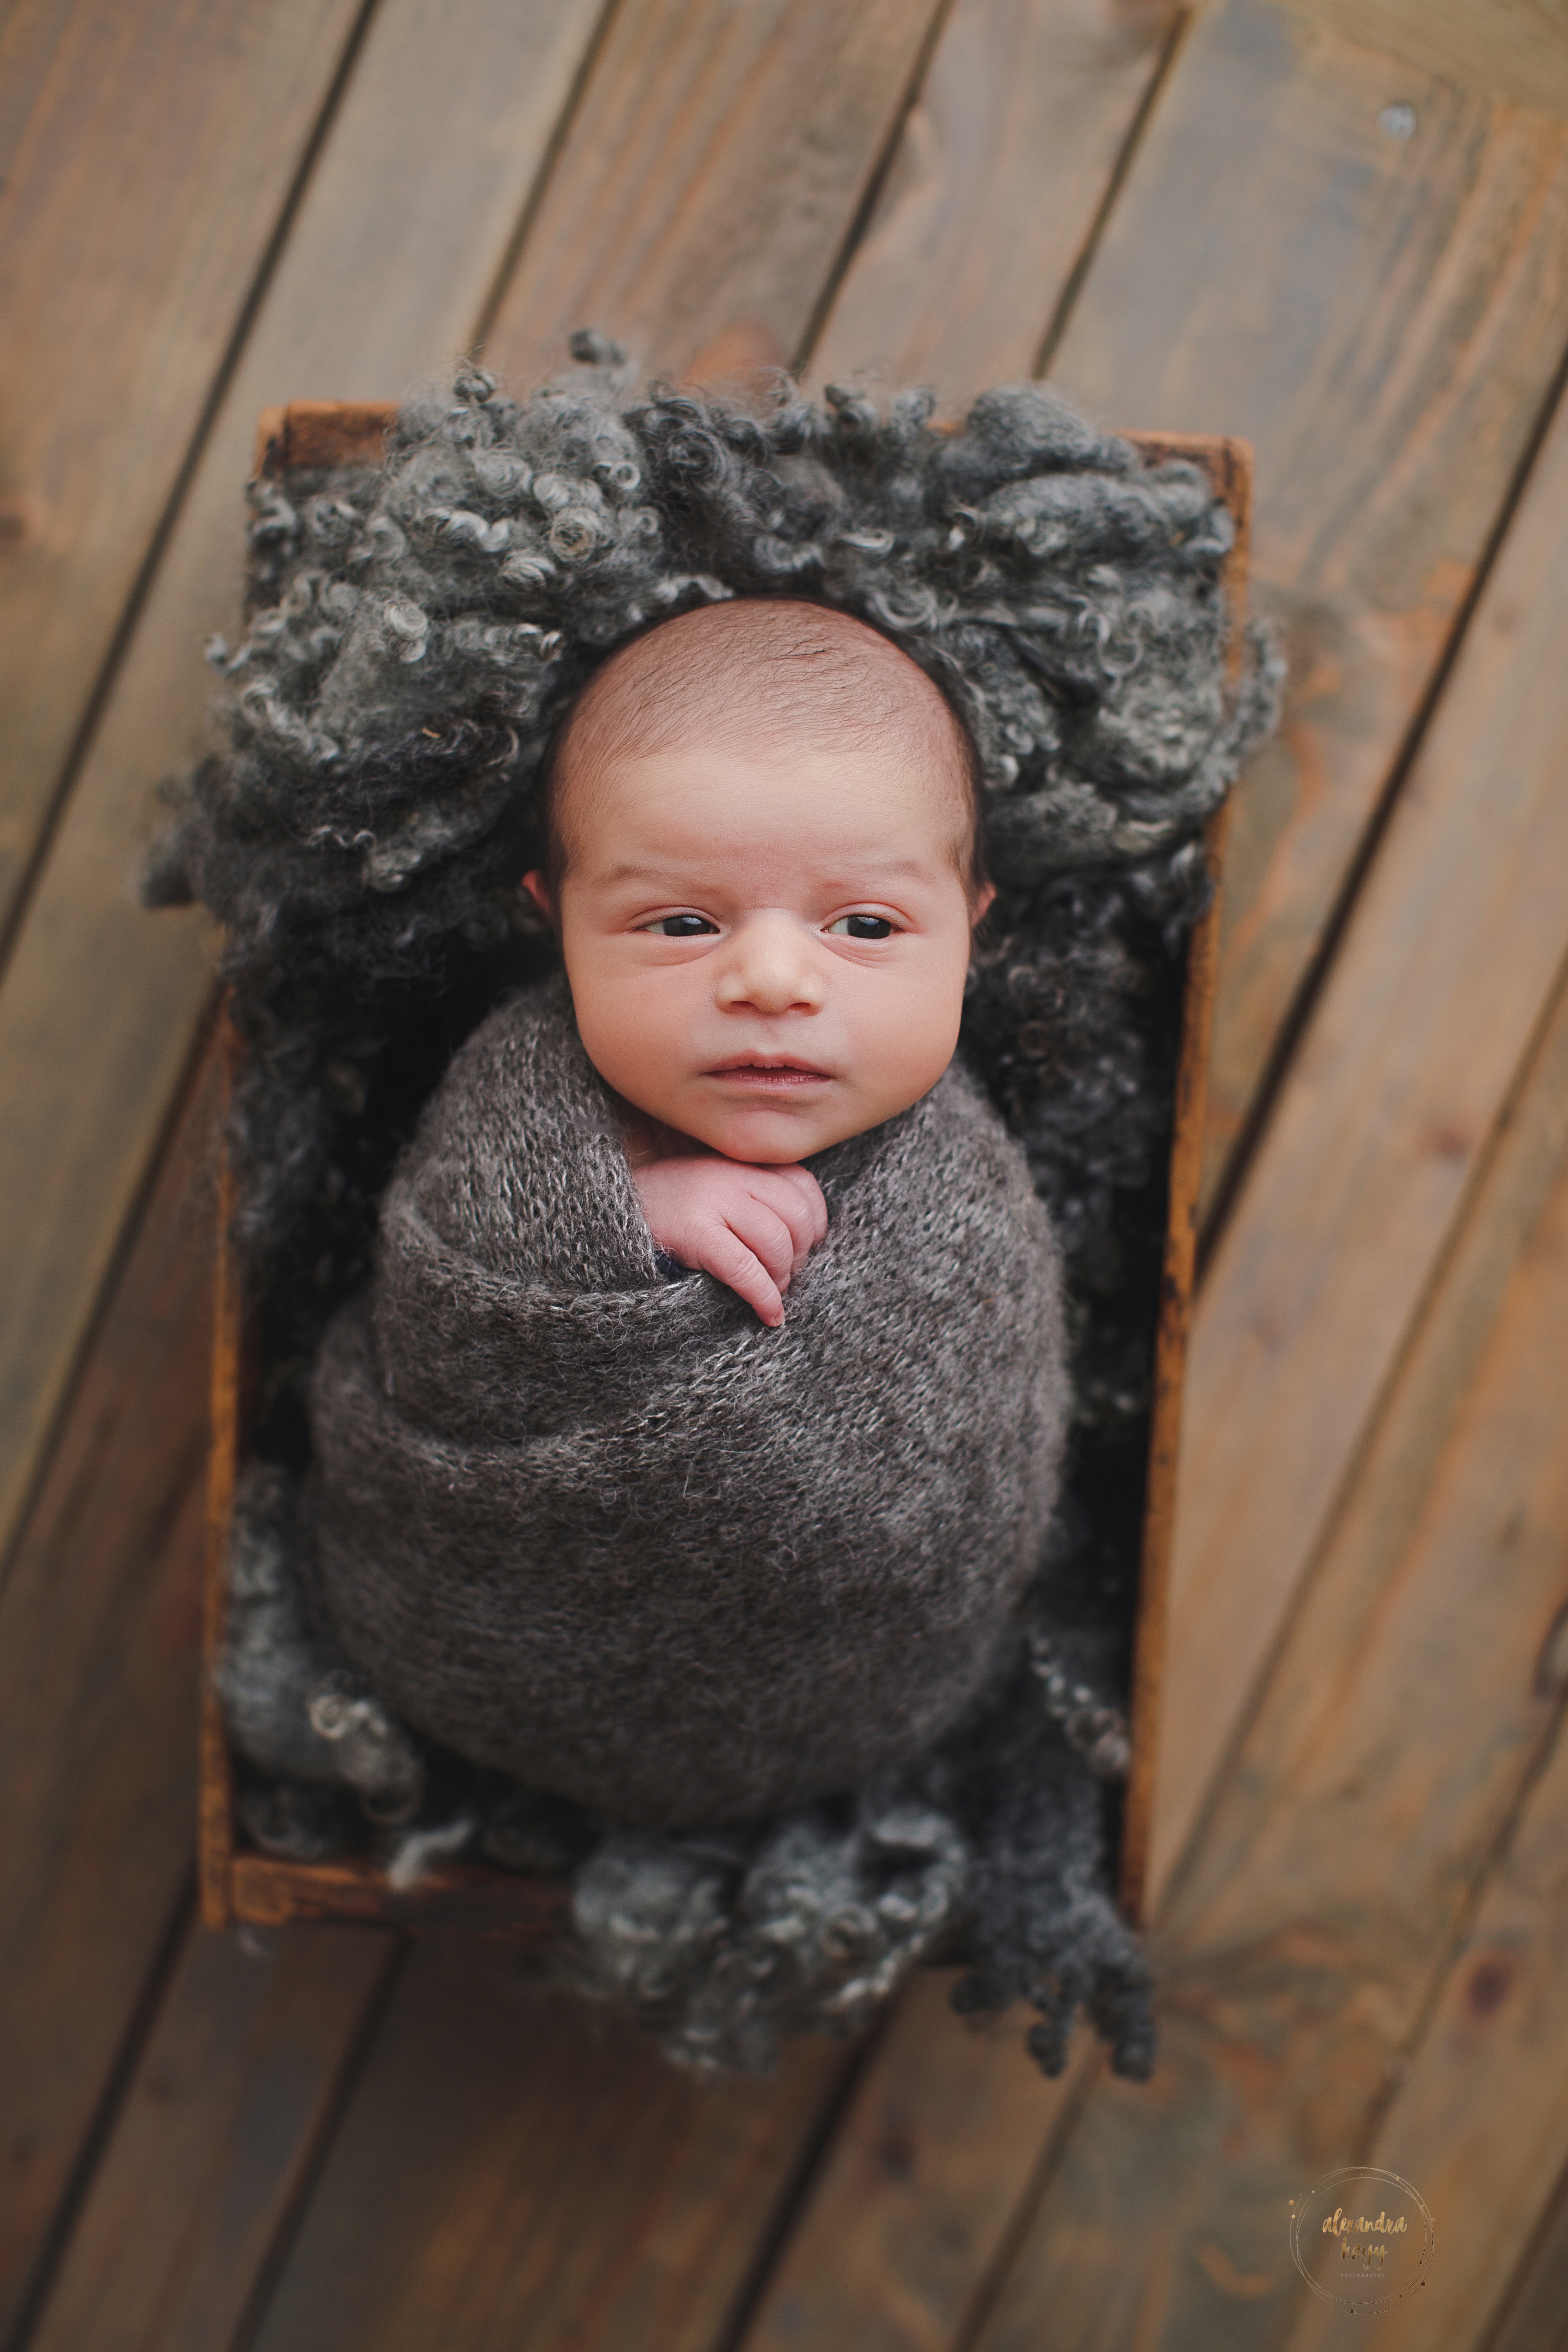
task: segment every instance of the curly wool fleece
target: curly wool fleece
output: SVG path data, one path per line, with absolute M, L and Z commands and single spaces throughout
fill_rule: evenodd
M 197 769 L 143 886 L 155 904 L 201 898 L 226 926 L 235 1016 L 253 1050 L 237 1108 L 240 1236 L 257 1264 L 291 1286 L 301 1355 L 334 1303 L 362 1278 L 374 1191 L 456 1039 L 420 1005 L 485 992 L 475 961 L 517 950 L 517 876 L 540 856 L 535 794 L 545 751 L 573 696 L 608 652 L 676 610 L 735 594 L 817 598 L 865 619 L 929 672 L 965 718 L 981 756 L 989 867 L 1001 891 L 974 972 L 967 1024 L 994 1094 L 1027 1150 L 1068 1252 L 1113 1288 L 1115 1189 L 1139 1186 L 1169 1110 L 1167 1075 L 1150 1071 L 1139 1000 L 1166 979 L 1161 953 L 1207 901 L 1201 828 L 1272 714 L 1274 673 L 1258 643 L 1232 694 L 1220 568 L 1234 536 L 1228 511 L 1192 465 L 1143 466 L 1129 443 L 1096 433 L 1038 385 L 985 393 L 955 434 L 932 430 L 929 394 L 900 394 L 881 419 L 868 402 L 834 391 L 826 410 L 787 395 L 763 418 L 669 393 L 635 402 L 611 345 L 582 336 L 579 356 L 607 362 L 518 402 L 477 369 L 458 375 L 451 400 L 412 403 L 395 423 L 384 468 L 344 465 L 253 485 L 253 617 L 237 650 L 215 639 L 232 750 Z
M 1049 1520 L 1069 1405 L 1056 1251 L 1021 1151 L 956 1064 L 915 1108 L 816 1157 L 831 1231 L 795 1284 L 777 1332 L 710 1275 L 665 1281 L 627 1168 L 612 1097 L 586 1058 L 559 977 L 497 1011 L 459 1052 L 383 1203 L 374 1284 L 330 1327 L 313 1377 L 310 1511 L 325 1609 L 350 1658 L 416 1728 L 465 1756 L 626 1822 L 668 1828 L 742 1821 L 860 1785 L 932 1744 L 984 1682 L 1015 1602 L 1037 1567 Z

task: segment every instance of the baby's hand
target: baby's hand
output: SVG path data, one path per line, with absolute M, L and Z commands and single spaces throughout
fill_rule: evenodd
M 768 1326 L 784 1323 L 782 1296 L 828 1229 L 826 1204 L 816 1180 L 800 1165 L 764 1166 L 733 1161 L 714 1154 L 665 1159 L 632 1170 L 633 1179 L 657 1245 L 684 1265 L 707 1271 L 736 1291 Z

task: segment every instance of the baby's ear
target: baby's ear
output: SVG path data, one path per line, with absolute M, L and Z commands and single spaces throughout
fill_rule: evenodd
M 521 887 L 531 898 L 547 919 L 553 924 L 555 920 L 553 902 L 544 874 L 538 869 L 523 875 Z
M 982 886 L 973 898 L 971 909 L 971 929 L 977 928 L 996 898 L 995 885 L 988 881 Z

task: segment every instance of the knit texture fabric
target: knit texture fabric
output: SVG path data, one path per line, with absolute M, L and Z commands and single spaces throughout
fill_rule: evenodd
M 930 1747 L 981 1686 L 1018 1595 L 1040 1563 L 1070 1406 L 1056 1248 L 1020 1149 L 959 1066 L 912 1109 L 815 1158 L 831 1230 L 794 1284 L 777 1331 L 711 1276 L 661 1279 L 606 1091 L 579 1044 L 563 981 L 555 979 L 501 1007 L 462 1048 L 383 1203 L 374 1286 L 331 1326 L 312 1381 L 312 1514 L 322 1599 L 345 1653 L 415 1727 L 460 1753 L 627 1823 L 671 1828 L 742 1821 L 857 1786 Z

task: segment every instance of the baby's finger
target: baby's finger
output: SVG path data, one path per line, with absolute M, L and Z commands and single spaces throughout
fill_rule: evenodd
M 826 1204 L 815 1179 L 799 1167 L 757 1169 L 753 1173 L 752 1192 L 781 1217 L 791 1234 L 794 1271 L 799 1271 L 811 1249 L 824 1238 L 827 1226 Z
M 784 1319 L 781 1289 L 759 1258 L 727 1225 L 716 1225 L 702 1240 L 700 1258 L 701 1267 L 736 1292 L 769 1328 L 779 1328 Z
M 827 1224 L 826 1204 L 819 1183 L 812 1172 L 799 1163 L 783 1163 L 769 1171 L 788 1183 L 792 1191 L 805 1205 L 818 1239 L 826 1234 Z
M 786 1221 L 769 1202 L 751 1194 L 724 1212 L 727 1227 L 761 1262 L 781 1293 L 787 1290 L 796 1262 L 794 1238 Z
M 789 1171 L 798 1193 L 805 1202 L 806 1220 L 806 1246 L 808 1250 L 821 1243 L 828 1232 L 828 1213 L 826 1201 L 817 1180 L 807 1170 L 797 1166 Z
M 779 1181 L 772 1171 L 763 1171 L 750 1187 L 751 1203 L 759 1220 L 772 1217 L 780 1223 L 788 1237 L 791 1272 L 799 1272 L 812 1245 L 811 1225 L 807 1205 L 795 1189 Z

